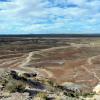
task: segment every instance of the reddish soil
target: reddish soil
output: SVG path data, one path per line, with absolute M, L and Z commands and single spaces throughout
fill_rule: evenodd
M 96 52 L 96 51 L 95 47 L 91 48 L 92 47 L 84 47 L 86 48 L 81 47 L 83 48 L 79 48 L 73 49 L 73 47 L 70 51 L 68 50 L 67 52 L 67 49 L 63 51 L 63 49 L 59 51 L 60 50 L 56 50 L 56 52 L 52 50 L 47 53 L 48 52 L 44 52 L 42 53 L 41 51 L 40 55 L 44 55 L 42 54 L 49 55 L 45 57 L 40 57 L 40 59 L 36 61 L 37 62 L 33 64 L 34 66 L 39 67 L 46 68 L 46 70 L 49 70 L 53 75 L 54 76 L 50 79 L 56 80 L 56 82 L 60 83 L 60 84 L 64 82 L 72 82 L 80 84 L 84 84 L 88 86 L 89 87 L 94 87 L 100 80 L 99 81 L 100 75 L 100 66 L 99 68 L 100 60 L 99 61 L 100 57 L 100 56 L 97 55 L 99 55 L 99 51 Z M 63 62 L 62 64 L 58 63 L 62 61 Z M 54 61 L 57 63 L 52 63 Z M 32 64 L 32 61 L 31 62 Z
M 3 68 L 10 68 L 21 69 L 21 67 L 28 68 L 38 68 L 40 74 L 44 74 L 44 76 L 52 79 L 56 81 L 56 82 L 60 84 L 64 82 L 72 82 L 80 84 L 84 84 L 88 86 L 89 87 L 94 87 L 99 81 L 100 83 L 100 46 L 85 46 L 85 44 L 83 45 L 80 44 L 80 47 L 79 45 L 71 46 L 70 44 L 62 47 L 55 47 L 51 45 L 53 44 L 45 44 L 42 49 L 42 45 L 40 44 L 35 44 L 35 47 L 34 46 L 32 41 L 31 46 L 30 45 L 31 40 L 30 42 L 26 45 L 21 44 L 21 47 L 18 43 L 17 45 L 11 43 L 10 45 L 4 46 L 1 45 L 0 50 L 0 67 Z M 64 41 L 65 44 L 70 42 L 65 42 L 68 39 L 65 39 Z M 48 47 L 53 47 L 52 49 L 47 49 L 47 46 Z M 40 69 L 45 69 L 48 71 L 44 71 Z M 73 40 L 71 43 L 73 42 L 74 44 L 74 40 L 72 39 Z M 38 46 L 39 45 L 39 47 L 36 48 L 37 45 Z M 38 52 L 36 51 L 35 50 L 39 50 Z M 80 43 L 80 41 L 77 42 Z M 56 45 L 58 46 L 60 44 Z M 41 48 L 41 50 L 40 50 L 40 46 Z M 15 41 L 14 43 L 16 43 Z M 21 41 L 20 43 L 22 43 Z M 47 43 L 46 41 L 45 43 Z M 18 48 L 17 46 L 18 44 Z M 46 49 L 44 49 L 45 47 Z M 24 44 L 24 41 L 23 42 Z

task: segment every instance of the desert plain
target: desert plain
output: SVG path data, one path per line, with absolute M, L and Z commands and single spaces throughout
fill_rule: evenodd
M 14 38 L 8 37 L 1 37 L 0 40 L 0 68 L 8 69 L 12 69 L 22 71 L 31 72 L 35 71 L 39 76 L 49 78 L 59 84 L 64 84 L 67 82 L 77 83 L 78 84 L 84 85 L 89 88 L 88 89 L 92 90 L 100 81 L 100 38 L 98 37 L 77 37 L 73 38 L 61 37 L 52 38 L 54 37 L 41 37 L 43 38 L 35 37 L 12 37 Z

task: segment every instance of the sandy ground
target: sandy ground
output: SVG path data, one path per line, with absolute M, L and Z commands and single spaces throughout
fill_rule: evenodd
M 0 67 L 3 68 L 9 68 L 24 71 L 34 72 L 33 71 L 37 72 L 40 76 L 47 77 L 51 79 L 56 81 L 57 83 L 61 84 L 64 82 L 74 82 L 80 84 L 84 84 L 90 87 L 94 87 L 99 81 L 100 83 L 100 54 L 100 48 L 98 45 L 97 47 L 86 45 L 87 46 L 78 45 L 76 45 L 71 46 L 55 47 L 48 49 L 43 49 L 43 50 L 26 53 L 23 54 L 18 56 L 8 58 L 0 59 Z

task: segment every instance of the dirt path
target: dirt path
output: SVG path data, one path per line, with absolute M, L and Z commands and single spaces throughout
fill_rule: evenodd
M 33 55 L 33 52 L 31 52 L 27 55 L 29 56 L 23 60 L 22 64 L 19 65 L 20 67 L 24 67 L 28 65 L 29 61 L 30 62 Z
M 42 69 L 40 70 L 46 73 L 47 73 L 48 77 L 50 78 L 54 77 L 52 72 L 48 70 L 44 69 Z
M 3 61 L 4 60 L 0 60 L 0 68 L 3 67 L 10 67 L 10 68 L 15 66 L 16 65 L 18 65 L 22 63 L 23 59 L 25 59 L 25 55 L 24 55 L 20 57 L 16 57 L 12 59 L 13 58 L 6 59 Z M 17 67 L 18 66 L 16 66 L 16 67 Z
M 90 74 L 94 76 L 94 78 L 96 78 L 100 83 L 100 78 L 98 77 L 96 73 L 90 70 L 86 67 L 83 65 L 80 67 Z
M 31 52 L 29 53 L 27 58 L 24 60 L 20 66 L 21 67 L 27 66 L 28 64 L 31 60 L 32 59 L 30 58 L 35 59 L 31 57 L 34 57 L 34 54 L 46 51 L 49 51 L 57 49 L 61 48 L 59 49 L 68 48 L 68 46 L 62 46 L 60 47 L 54 47 L 46 49 L 45 49 L 38 51 Z
M 92 60 L 96 58 L 98 56 L 94 56 L 89 58 L 88 59 L 87 61 L 88 65 L 92 65 L 93 64 Z
M 39 68 L 30 68 L 26 66 L 30 63 L 30 62 L 32 58 L 33 56 L 34 58 L 34 54 L 39 53 L 38 51 L 33 51 L 35 52 L 30 52 L 28 55 L 19 66 L 19 69 L 26 71 L 32 72 L 33 71 L 37 72 L 38 73 L 46 73 L 49 78 L 53 77 L 53 74 L 49 71 L 45 69 Z
M 91 74 L 100 82 L 100 79 L 96 73 L 96 72 L 90 70 L 83 65 L 81 67 L 85 69 L 87 72 Z M 92 65 L 93 64 L 92 60 L 96 58 L 98 56 L 94 56 L 89 58 L 88 59 L 87 61 L 88 65 Z

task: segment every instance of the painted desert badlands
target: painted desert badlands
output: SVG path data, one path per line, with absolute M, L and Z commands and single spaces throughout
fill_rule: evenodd
M 0 71 L 5 70 L 12 70 L 17 72 L 21 74 L 24 73 L 36 73 L 37 77 L 40 79 L 49 79 L 54 82 L 60 86 L 66 86 L 67 89 L 74 91 L 79 91 L 85 93 L 89 92 L 90 93 L 95 92 L 99 93 L 100 92 L 100 88 L 99 84 L 100 80 L 100 38 L 74 38 L 44 38 L 22 38 L 18 37 L 12 38 L 8 37 L 6 38 L 0 38 Z M 94 95 L 93 97 L 89 98 L 89 97 L 84 99 L 83 97 L 83 100 L 100 100 L 99 95 Z M 81 100 L 81 98 L 77 98 L 67 99 L 62 98 L 60 99 L 53 99 L 56 100 Z M 3 100 L 9 100 L 7 98 Z M 20 99 L 22 100 L 26 100 L 26 99 Z M 15 99 L 13 100 L 17 100 L 19 99 Z M 27 100 L 31 100 L 32 99 L 28 99 Z M 39 99 L 37 100 L 41 100 L 43 99 Z M 98 86 L 98 87 L 95 86 L 99 85 Z M 36 99 L 37 98 L 33 99 L 36 100 Z M 98 91 L 96 90 L 99 89 Z

